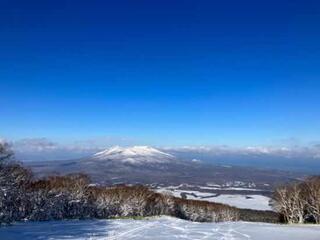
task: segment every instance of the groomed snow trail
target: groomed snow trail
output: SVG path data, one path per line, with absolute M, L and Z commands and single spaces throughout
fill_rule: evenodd
M 198 239 L 209 240 L 271 240 L 320 240 L 320 226 L 296 226 L 280 225 L 260 223 L 235 222 L 227 223 L 196 223 L 182 220 L 170 217 L 158 217 L 142 220 L 99 220 L 38 222 L 19 223 L 12 226 L 0 228 L 0 240 L 14 240 L 18 239 L 31 240 L 44 240 L 48 239 L 53 240 L 62 240 L 66 239 L 73 240 L 81 240 L 85 239 L 92 240 L 108 240 L 147 239 L 160 240 L 169 239 L 193 240 Z

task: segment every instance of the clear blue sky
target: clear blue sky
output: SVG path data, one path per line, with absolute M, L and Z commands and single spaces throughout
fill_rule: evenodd
M 10 139 L 29 137 L 46 137 L 63 141 L 90 138 L 96 136 L 122 136 L 140 140 L 148 143 L 165 145 L 220 144 L 240 145 L 269 143 L 275 140 L 294 137 L 308 141 L 320 140 L 320 1 L 148 1 L 31 1 L 1 0 L 0 5 L 0 135 Z

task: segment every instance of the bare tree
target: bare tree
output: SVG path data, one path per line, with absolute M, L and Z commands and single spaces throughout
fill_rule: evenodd
M 307 179 L 307 181 L 305 183 L 305 189 L 307 193 L 306 204 L 307 211 L 310 217 L 318 224 L 320 223 L 320 177 L 314 177 Z
M 290 185 L 277 188 L 274 194 L 274 202 L 273 206 L 276 211 L 282 214 L 286 222 L 290 223 L 304 223 L 305 217 L 305 211 L 306 203 L 302 185 L 297 183 L 295 183 Z
M 0 143 L 0 214 L 0 223 L 8 223 L 17 220 L 23 219 L 27 214 L 28 208 L 27 203 L 27 199 L 25 186 L 31 181 L 32 175 L 30 171 L 16 163 L 9 161 L 7 161 L 13 154 L 9 147 L 8 143 Z
M 0 163 L 3 163 L 5 160 L 9 159 L 13 156 L 13 152 L 10 148 L 8 143 L 4 142 L 0 142 Z
M 274 196 L 274 202 L 273 206 L 276 211 L 283 215 L 285 221 L 289 223 L 296 223 L 311 222 L 320 223 L 320 176 L 315 177 L 311 177 L 300 183 L 296 183 L 285 186 L 280 187 L 275 191 Z

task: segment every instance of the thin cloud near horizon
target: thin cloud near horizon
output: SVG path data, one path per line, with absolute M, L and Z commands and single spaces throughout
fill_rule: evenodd
M 42 158 L 46 160 L 55 159 L 66 159 L 76 157 L 84 157 L 107 148 L 117 145 L 127 147 L 139 145 L 150 145 L 127 138 L 111 137 L 103 137 L 92 139 L 75 141 L 68 143 L 61 143 L 42 137 L 44 138 L 26 138 L 12 141 L 8 141 L 19 158 L 23 158 L 27 160 Z M 255 146 L 239 147 L 227 145 L 195 146 L 181 146 L 175 147 L 155 146 L 151 144 L 150 146 L 166 151 L 180 153 L 201 153 L 210 156 L 254 156 L 258 155 L 263 156 L 287 158 L 300 158 L 320 159 L 320 144 L 316 142 L 300 145 L 295 144 L 291 145 L 265 146 Z

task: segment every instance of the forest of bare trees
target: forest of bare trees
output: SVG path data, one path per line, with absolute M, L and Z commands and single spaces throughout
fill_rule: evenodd
M 274 195 L 274 209 L 278 212 L 283 216 L 283 220 L 288 223 L 320 223 L 320 176 L 313 176 L 315 177 L 310 177 L 301 182 L 289 184 L 289 185 L 279 187 L 275 190 Z

